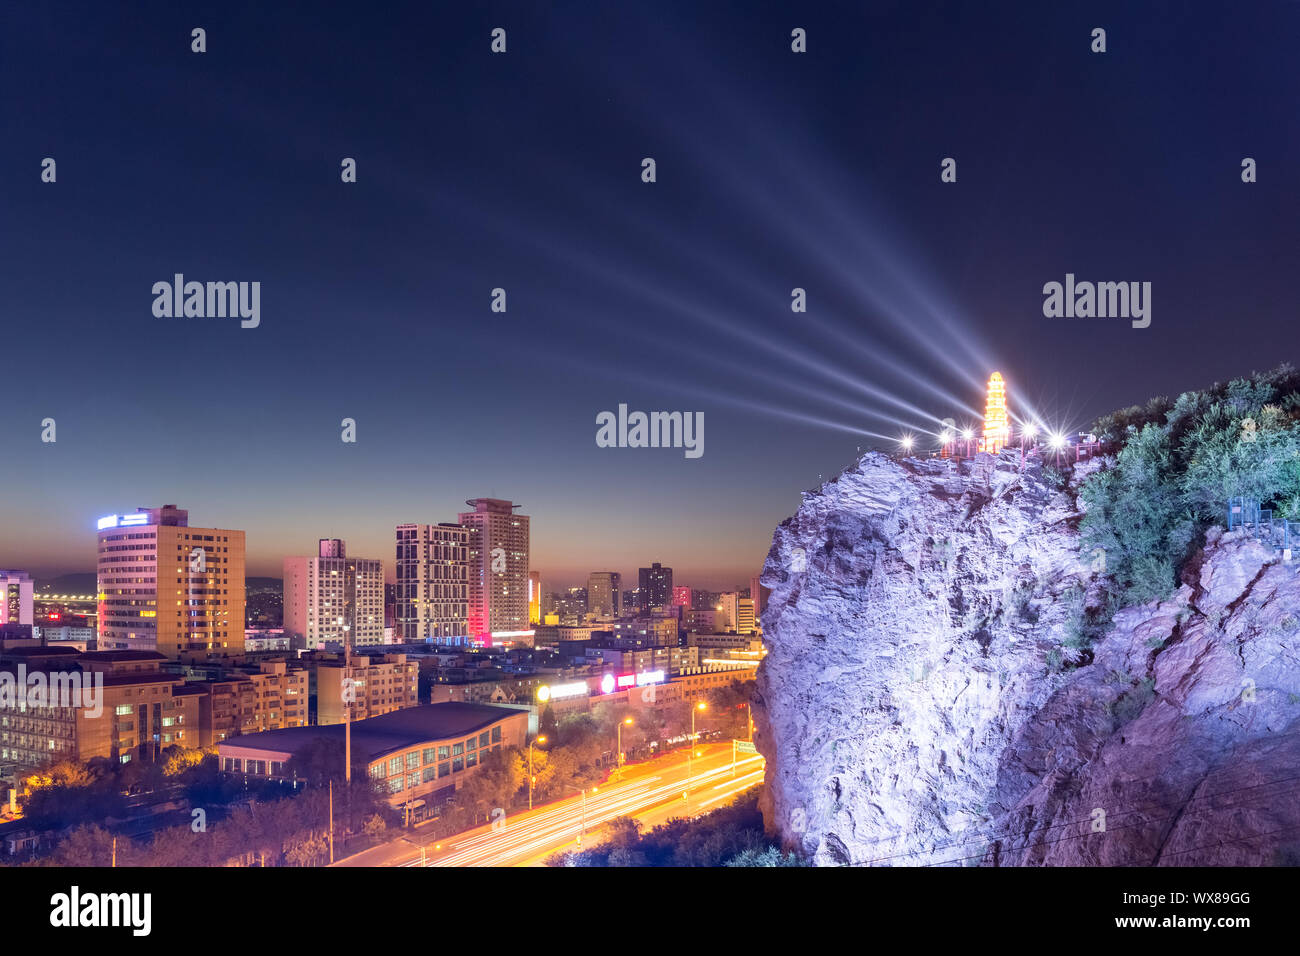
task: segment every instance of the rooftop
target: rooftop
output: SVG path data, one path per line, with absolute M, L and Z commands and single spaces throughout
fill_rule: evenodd
M 426 742 L 467 736 L 510 716 L 527 715 L 524 710 L 471 703 L 448 702 L 407 708 L 352 724 L 352 747 L 354 756 L 368 763 L 382 756 Z M 273 730 L 230 738 L 222 743 L 232 746 L 294 752 L 316 739 L 344 740 L 344 724 L 332 724 Z

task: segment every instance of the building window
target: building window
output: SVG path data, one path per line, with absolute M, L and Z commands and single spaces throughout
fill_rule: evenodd
M 489 742 L 489 732 L 484 732 L 479 735 L 478 742 L 479 746 L 484 747 L 488 746 Z
M 411 770 L 418 769 L 420 762 L 420 753 L 417 751 L 412 751 L 406 755 L 406 769 Z
M 491 734 L 491 741 L 494 743 L 499 743 L 502 739 L 502 730 L 500 726 L 492 727 Z
M 403 759 L 401 755 L 390 758 L 388 765 L 388 771 L 390 776 L 400 774 L 403 768 Z
M 403 786 L 403 778 L 400 776 L 389 778 L 389 786 L 390 792 L 398 792 L 402 790 Z
M 464 768 L 464 762 L 463 758 L 457 758 L 453 760 L 453 772 L 461 772 Z
M 448 746 L 438 746 L 438 760 L 446 760 L 450 755 Z
M 444 762 L 438 765 L 438 777 L 445 777 L 449 775 L 451 771 L 449 762 Z
M 453 756 L 461 756 L 464 752 L 464 744 L 458 743 L 454 745 L 453 744 L 452 753 Z
M 431 764 L 435 762 L 435 748 L 425 748 L 423 752 L 423 762 L 426 764 Z
M 478 756 L 476 752 L 472 752 L 467 755 L 466 759 L 466 763 L 467 767 L 471 767 L 476 765 Z

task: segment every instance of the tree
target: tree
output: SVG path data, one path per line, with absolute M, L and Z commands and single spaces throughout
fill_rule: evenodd
M 51 857 L 50 862 L 60 866 L 97 867 L 109 867 L 112 862 L 112 849 L 113 837 L 108 831 L 98 826 L 91 824 L 78 827 L 70 832 L 58 845 Z

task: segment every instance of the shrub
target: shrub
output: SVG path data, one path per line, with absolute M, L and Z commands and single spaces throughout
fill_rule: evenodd
M 1197 392 L 1186 392 L 1171 404 L 1165 398 L 1103 417 L 1093 427 L 1103 438 L 1123 442 L 1113 467 L 1089 476 L 1079 492 L 1088 509 L 1081 523 L 1081 548 L 1086 554 L 1100 547 L 1106 556 L 1106 574 L 1114 590 L 1116 607 L 1166 598 L 1176 585 L 1178 573 L 1211 524 L 1223 521 L 1228 498 L 1241 495 L 1278 508 L 1283 515 L 1300 514 L 1300 373 L 1286 365 L 1275 370 Z

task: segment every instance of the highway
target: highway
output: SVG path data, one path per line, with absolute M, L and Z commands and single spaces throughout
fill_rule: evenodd
M 339 866 L 540 866 L 555 852 L 589 846 L 598 840 L 605 824 L 617 817 L 630 816 L 640 821 L 645 831 L 679 816 L 694 816 L 728 804 L 737 794 L 762 783 L 764 763 L 762 756 L 740 754 L 733 777 L 731 743 L 698 745 L 689 777 L 686 750 L 623 768 L 620 774 L 587 791 L 585 801 L 577 794 L 527 811 L 517 812 L 495 822 L 440 840 L 422 838 L 418 831 L 340 862 Z

